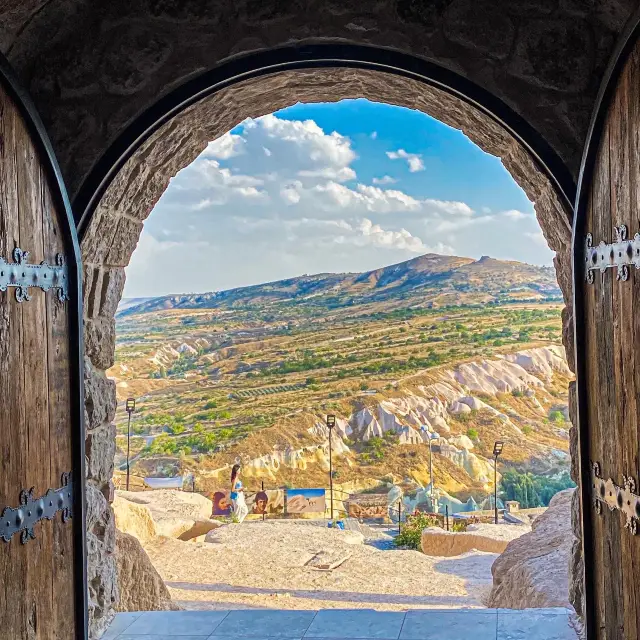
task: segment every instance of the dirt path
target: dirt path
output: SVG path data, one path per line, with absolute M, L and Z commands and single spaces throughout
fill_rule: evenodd
M 276 608 L 299 609 L 335 608 L 371 608 L 381 610 L 403 610 L 411 608 L 433 608 L 484 607 L 483 601 L 491 587 L 491 566 L 497 555 L 475 551 L 453 558 L 429 557 L 417 551 L 383 550 L 365 543 L 360 533 L 282 522 L 266 522 L 224 526 L 209 534 L 209 542 L 183 542 L 175 539 L 157 538 L 145 546 L 150 558 L 170 589 L 174 600 L 186 609 L 239 608 Z M 323 570 L 313 566 L 327 566 L 338 563 L 333 570 Z

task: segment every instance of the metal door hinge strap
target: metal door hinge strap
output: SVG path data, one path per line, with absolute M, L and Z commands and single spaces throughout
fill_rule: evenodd
M 27 260 L 30 253 L 16 247 L 13 251 L 14 264 L 7 262 L 0 256 L 0 291 L 6 291 L 8 287 L 16 288 L 16 300 L 21 302 L 30 300 L 29 287 L 37 287 L 45 291 L 56 289 L 58 298 L 62 302 L 68 299 L 68 272 L 64 257 L 60 254 L 56 254 L 56 265 L 50 265 L 44 261 L 39 264 L 29 264 Z
M 21 534 L 21 543 L 24 544 L 30 540 L 35 538 L 34 527 L 39 521 L 45 519 L 52 520 L 58 511 L 62 511 L 62 521 L 65 522 L 72 517 L 73 493 L 72 473 L 63 473 L 61 481 L 62 486 L 58 489 L 50 489 L 40 498 L 35 498 L 33 494 L 34 488 L 20 491 L 18 507 L 5 507 L 0 513 L 0 538 L 7 542 L 17 533 Z
M 593 246 L 593 237 L 591 233 L 587 234 L 585 242 L 585 276 L 588 283 L 594 283 L 594 271 L 599 271 L 604 275 L 606 269 L 617 268 L 616 278 L 625 281 L 629 278 L 629 267 L 633 265 L 636 269 L 640 269 L 640 233 L 636 233 L 632 239 L 627 238 L 627 228 L 624 224 L 614 228 L 615 240 L 611 245 L 601 241 L 598 246 Z
M 599 462 L 593 462 L 592 467 L 592 481 L 594 508 L 598 514 L 602 514 L 602 504 L 606 505 L 610 511 L 617 510 L 623 512 L 626 518 L 625 526 L 634 536 L 640 532 L 640 496 L 636 494 L 636 482 L 632 477 L 623 475 L 623 487 L 616 485 L 611 478 L 605 481 L 601 475 L 601 468 Z

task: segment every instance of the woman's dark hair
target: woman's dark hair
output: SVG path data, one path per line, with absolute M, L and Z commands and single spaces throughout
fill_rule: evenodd
M 240 464 L 236 464 L 232 467 L 231 480 L 232 489 L 233 491 L 233 486 L 239 470 L 240 470 L 241 465 Z

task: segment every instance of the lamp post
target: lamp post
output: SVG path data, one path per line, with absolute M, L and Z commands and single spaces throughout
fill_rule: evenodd
M 135 406 L 136 402 L 134 398 L 127 398 L 125 408 L 128 414 L 128 420 L 127 443 L 127 465 L 126 486 L 126 490 L 129 491 L 130 471 L 130 432 L 131 418 L 132 414 L 135 410 Z
M 330 497 L 330 509 L 331 521 L 333 522 L 334 513 L 333 494 L 333 482 L 332 459 L 332 430 L 335 426 L 335 415 L 326 415 L 326 424 L 329 431 L 329 463 Z
M 495 441 L 493 450 L 494 460 L 494 516 L 495 524 L 498 524 L 498 517 L 497 494 L 497 463 L 499 455 L 501 454 L 503 449 L 504 443 L 503 441 Z
M 424 425 L 420 429 L 423 434 L 427 434 L 430 454 L 429 463 L 430 481 L 432 485 L 432 495 L 435 487 L 433 472 L 432 442 L 440 437 L 438 433 L 434 432 L 429 432 Z

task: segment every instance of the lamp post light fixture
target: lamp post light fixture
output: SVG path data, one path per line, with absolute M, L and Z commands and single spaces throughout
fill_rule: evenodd
M 329 469 L 330 491 L 330 512 L 331 520 L 333 523 L 334 513 L 333 490 L 333 481 L 332 458 L 332 431 L 336 423 L 336 419 L 335 415 L 331 414 L 326 416 L 326 424 L 329 431 Z
M 130 473 L 130 432 L 131 418 L 132 414 L 135 410 L 136 402 L 134 398 L 128 398 L 125 405 L 125 409 L 128 414 L 128 420 L 127 443 L 127 463 L 126 486 L 126 490 L 129 491 Z
M 504 441 L 495 441 L 493 450 L 494 462 L 494 518 L 495 524 L 498 524 L 498 516 L 497 493 L 498 490 L 497 485 L 497 464 L 498 458 L 501 454 L 503 450 L 504 445 Z

